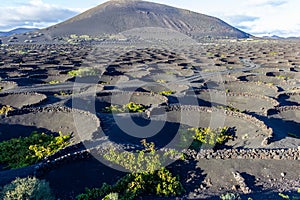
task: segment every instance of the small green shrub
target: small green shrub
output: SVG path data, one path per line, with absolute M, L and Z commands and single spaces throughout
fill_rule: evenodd
M 121 153 L 120 153 L 113 149 L 109 149 L 111 150 L 103 156 L 105 159 L 111 162 L 119 165 L 130 171 L 138 173 L 142 173 L 146 171 L 154 172 L 157 169 L 161 168 L 160 154 L 156 153 L 156 152 L 154 143 L 148 143 L 147 144 L 145 140 L 142 140 L 142 143 L 145 149 L 137 152 L 138 153 L 137 157 L 134 153 L 125 151 Z
M 178 177 L 172 175 L 172 173 L 162 166 L 160 159 L 160 155 L 156 151 L 153 143 L 147 143 L 144 139 L 142 142 L 145 148 L 145 149 L 137 152 L 137 155 L 131 152 L 124 152 L 120 153 L 112 149 L 111 148 L 110 152 L 104 155 L 104 158 L 129 170 L 133 172 L 133 173 L 125 175 L 124 177 L 120 179 L 112 186 L 104 183 L 101 188 L 86 189 L 85 193 L 77 196 L 77 200 L 88 200 L 97 199 L 102 197 L 106 198 L 107 194 L 114 193 L 118 193 L 118 200 L 130 200 L 142 195 L 149 194 L 155 194 L 161 196 L 174 196 L 182 194 L 184 191 L 184 189 L 180 182 Z
M 229 193 L 225 193 L 227 194 L 223 194 L 219 197 L 223 200 L 241 200 L 241 198 L 239 194 Z
M 288 199 L 289 200 L 290 199 L 289 196 L 281 193 L 277 194 L 282 198 L 284 199 Z
M 273 52 L 269 52 L 269 55 L 276 56 L 274 55 L 278 55 L 278 52 L 277 52 L 271 51 Z
M 24 55 L 28 54 L 28 52 L 23 50 L 20 50 L 16 53 L 20 55 Z
M 69 144 L 70 135 L 63 136 L 60 131 L 60 135 L 58 136 L 49 135 L 42 133 L 33 132 L 30 136 L 26 137 L 13 138 L 7 141 L 0 142 L 0 163 L 6 164 L 8 168 L 19 168 L 31 165 L 35 163 L 49 155 L 53 154 Z
M 223 144 L 226 140 L 231 139 L 233 139 L 233 137 L 228 131 L 228 127 L 219 128 L 216 130 L 214 130 L 208 127 L 209 128 L 191 128 L 190 130 L 195 132 L 195 136 L 193 138 L 197 141 L 201 142 L 202 143 L 210 144 L 212 145 L 216 143 L 221 144 Z
M 119 197 L 118 193 L 109 193 L 109 194 L 105 196 L 102 200 L 118 200 L 119 198 Z
M 77 39 L 79 37 L 75 34 L 71 34 L 70 37 L 72 39 Z
M 116 105 L 112 105 L 103 109 L 102 112 L 109 113 L 118 113 L 131 112 L 129 113 L 143 112 L 147 109 L 146 108 L 145 106 L 141 104 L 137 104 L 133 102 L 131 102 L 127 104 L 122 106 Z
M 132 102 L 128 103 L 125 107 L 125 109 L 129 110 L 129 112 L 144 112 L 146 109 L 146 107 L 141 104 L 136 104 Z
M 69 96 L 73 94 L 71 93 L 65 92 L 63 91 L 58 91 L 60 92 L 53 95 L 56 96 Z
M 57 80 L 53 80 L 48 83 L 49 84 L 59 84 L 61 82 Z
M 77 76 L 79 76 L 79 70 L 72 70 L 68 72 L 68 75 L 76 77 Z
M 52 195 L 49 183 L 44 180 L 40 180 L 34 177 L 28 177 L 26 178 L 18 178 L 11 182 L 10 184 L 6 185 L 0 193 L 0 199 L 7 200 L 54 200 L 54 196 Z
M 180 133 L 180 144 L 178 145 L 185 145 L 190 141 L 192 137 L 193 141 L 190 147 L 192 149 L 199 150 L 203 143 L 204 144 L 208 144 L 214 146 L 212 145 L 220 144 L 218 145 L 224 144 L 227 140 L 232 139 L 234 137 L 232 132 L 229 128 L 225 126 L 226 127 L 215 129 L 215 130 L 208 127 L 209 128 L 190 128 L 187 130 L 181 130 Z
M 94 76 L 98 74 L 97 70 L 93 68 L 80 68 L 80 69 L 69 71 L 68 74 L 69 75 L 76 77 L 92 76 Z
M 175 92 L 170 90 L 168 91 L 163 91 L 158 93 L 161 95 L 162 95 L 166 96 L 171 95 L 175 93 Z
M 100 81 L 99 84 L 104 85 L 109 85 L 110 83 L 111 82 Z
M 289 195 L 286 195 L 282 193 L 278 193 L 278 194 L 282 199 L 293 200 L 299 200 L 300 198 L 299 199 L 300 196 L 298 195 L 294 196 L 294 195 L 290 197 Z M 297 193 L 299 193 L 300 195 L 300 188 L 298 188 Z
M 89 41 L 93 39 L 88 35 L 80 35 L 79 38 L 85 40 L 85 41 Z
M 156 80 L 157 83 L 166 83 L 166 80 L 158 79 L 160 80 Z
M 214 54 L 211 52 L 207 52 L 206 56 L 207 55 L 209 57 L 213 56 Z
M 105 107 L 102 111 L 102 112 L 107 113 L 122 113 L 126 111 L 123 109 L 124 108 L 118 105 L 112 105 L 108 107 Z
M 288 80 L 289 78 L 283 75 L 277 75 L 279 76 L 274 76 L 279 79 Z
M 11 106 L 7 105 L 6 106 L 2 106 L 0 109 L 0 115 L 3 114 L 7 115 L 6 114 L 10 111 L 13 111 L 14 110 Z

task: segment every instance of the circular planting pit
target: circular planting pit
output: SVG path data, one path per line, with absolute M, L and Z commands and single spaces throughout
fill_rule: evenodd
M 288 79 L 299 79 L 300 77 L 300 73 L 296 72 L 292 72 L 280 71 L 276 71 L 274 72 L 270 71 L 266 73 L 266 76 L 273 77 L 283 77 L 281 78 L 286 77 Z
M 171 74 L 155 74 L 155 76 L 152 72 L 151 75 L 150 75 L 144 78 L 151 80 L 153 80 L 153 82 L 161 83 L 165 83 L 174 82 L 178 80 L 178 79 L 175 75 Z
M 114 92 L 112 93 L 111 94 L 112 98 L 111 99 L 111 103 L 119 105 L 123 105 L 129 103 L 129 102 L 133 102 L 137 104 L 141 104 L 146 106 L 155 105 L 159 105 L 165 103 L 167 103 L 167 98 L 161 95 L 148 93 L 142 92 Z M 101 97 L 101 94 L 100 96 L 97 97 Z
M 83 192 L 85 188 L 95 188 L 100 186 L 104 183 L 113 184 L 118 181 L 119 177 L 124 177 L 125 173 L 113 169 L 101 163 L 90 155 L 89 155 L 84 158 L 72 160 L 71 159 L 62 164 L 56 164 L 48 169 L 40 178 L 48 181 L 51 185 L 51 189 L 56 193 L 60 194 L 60 199 L 70 199 L 70 196 L 74 196 L 74 193 L 79 194 Z
M 31 86 L 37 84 L 44 84 L 45 82 L 39 79 L 32 78 L 26 77 L 21 77 L 17 79 L 15 79 L 15 83 L 16 82 L 18 86 Z
M 151 93 L 139 92 L 101 92 L 96 94 L 96 96 L 76 96 L 71 99 L 65 103 L 65 106 L 87 111 L 94 113 L 97 112 L 104 112 L 104 109 L 112 105 L 123 106 L 131 102 L 145 106 L 147 108 L 167 103 L 168 99 L 161 95 Z
M 272 115 L 273 118 L 279 118 L 283 119 L 287 121 L 298 123 L 300 127 L 300 107 L 298 106 L 287 106 L 285 107 L 281 107 L 277 109 L 276 110 L 277 114 Z M 299 129 L 294 129 L 297 130 Z
M 269 111 L 268 125 L 273 127 L 274 133 L 274 137 L 271 139 L 273 140 L 272 145 L 276 148 L 298 148 L 300 145 L 300 134 L 298 130 L 300 130 L 300 107 L 298 106 L 286 106 L 284 107 L 280 107 L 271 111 Z
M 128 77 L 124 75 L 102 75 L 100 78 L 99 83 L 101 84 L 105 84 L 103 85 L 107 84 L 111 85 L 123 83 L 129 81 L 129 77 Z
M 187 91 L 190 87 L 191 86 L 181 84 L 173 83 L 166 83 L 168 84 L 162 83 L 150 83 L 146 85 L 141 87 L 140 89 L 143 91 L 146 91 L 151 93 L 162 94 L 166 92 L 171 92 L 175 94 L 180 93 Z
M 268 85 L 284 85 L 288 84 L 287 79 L 283 78 L 285 77 L 280 78 L 276 77 L 272 77 L 263 75 L 250 75 L 246 76 L 238 77 L 241 78 L 239 79 L 243 81 L 256 82 L 262 82 L 267 84 Z
M 238 81 L 237 77 L 235 76 L 239 73 L 237 73 L 233 75 L 222 75 L 221 77 L 222 81 L 227 82 L 231 82 Z
M 234 148 L 267 148 L 263 142 L 266 137 L 271 137 L 273 133 L 272 129 L 270 129 L 261 121 L 249 115 L 237 112 L 213 108 L 194 106 L 171 106 L 168 111 L 169 121 L 174 123 L 178 123 L 186 125 L 193 127 L 203 127 L 201 128 L 209 127 L 214 129 L 224 127 L 224 126 L 228 127 L 234 131 L 235 138 L 234 141 L 230 140 L 224 145 Z
M 120 144 L 128 144 L 141 145 L 141 140 L 145 139 L 149 142 L 154 142 L 157 148 L 167 147 L 174 148 L 177 143 L 173 139 L 175 138 L 178 131 L 182 125 L 178 123 L 161 120 L 161 118 L 148 118 L 144 115 L 139 113 L 120 113 L 122 114 L 110 115 L 112 114 L 100 115 L 102 134 L 95 134 L 94 137 L 95 140 L 100 139 L 105 135 L 111 141 Z
M 4 76 L 6 78 L 19 78 L 27 75 L 23 72 L 19 71 L 14 71 L 12 72 L 6 72 Z
M 286 102 L 283 104 L 292 105 L 299 105 L 300 103 L 300 91 L 298 90 L 299 91 L 295 91 L 283 93 L 279 95 L 278 96 L 278 100 Z
M 9 105 L 16 108 L 20 108 L 19 109 L 26 106 L 29 106 L 38 104 L 47 99 L 47 96 L 43 94 L 35 93 L 14 93 L 10 94 L 0 94 L 0 105 Z
M 74 134 L 72 139 L 74 142 L 78 142 L 82 140 L 87 140 L 91 138 L 92 133 L 96 132 L 101 124 L 96 116 L 86 112 L 74 109 L 70 109 L 65 107 L 46 107 L 44 108 L 26 109 L 13 111 L 8 114 L 9 115 L 0 120 L 0 141 L 1 141 L 22 136 L 26 136 L 30 135 L 33 131 L 44 132 L 57 133 L 60 131 L 64 134 Z
M 258 68 L 251 71 L 251 72 L 261 74 L 267 75 L 270 71 L 272 74 L 272 72 L 287 71 L 291 71 L 288 69 L 282 68 L 280 69 L 275 67 L 273 68 L 268 68 L 260 67 L 262 68 Z
M 8 81 L 0 81 L 0 92 L 3 91 L 13 89 L 17 87 L 18 86 L 17 83 Z
M 175 92 L 175 94 L 185 92 L 191 87 L 188 85 L 179 84 L 173 83 L 171 83 L 167 85 L 168 89 L 171 91 Z
M 266 111 L 279 105 L 277 101 L 266 96 L 263 96 L 258 94 L 244 93 L 226 92 L 214 90 L 201 90 L 196 92 L 198 93 L 196 94 L 199 102 L 207 102 L 207 106 L 211 106 L 212 105 L 224 107 L 229 109 L 236 110 L 242 112 L 242 111 L 253 112 L 262 114 L 268 112 Z
M 150 72 L 146 70 L 141 70 L 143 69 L 139 70 L 138 69 L 134 71 L 127 72 L 124 74 L 132 78 L 142 78 L 150 74 Z
M 153 71 L 155 72 L 155 68 L 157 70 L 161 70 L 162 73 L 160 74 L 172 75 L 175 75 L 179 77 L 185 77 L 194 75 L 194 69 L 191 68 L 191 64 L 189 63 L 167 64 L 163 63 L 165 64 L 158 64 L 157 67 L 153 67 Z M 161 75 L 159 74 L 157 74 L 157 75 Z
M 42 80 L 46 83 L 52 84 L 59 83 L 63 83 L 72 78 L 72 76 L 66 74 L 66 75 L 64 74 L 60 74 L 62 75 L 50 75 L 46 78 Z
M 258 82 L 245 82 L 238 81 L 234 82 L 228 82 L 223 85 L 222 85 L 221 89 L 220 87 L 218 88 L 223 90 L 225 87 L 225 91 L 227 91 L 237 93 L 250 93 L 263 95 L 272 97 L 276 97 L 277 95 L 277 87 Z

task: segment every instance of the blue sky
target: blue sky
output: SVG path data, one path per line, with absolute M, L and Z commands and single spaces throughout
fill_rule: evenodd
M 300 17 L 299 13 L 300 5 L 300 0 L 249 0 L 245 1 L 237 0 L 192 0 L 186 1 L 180 0 L 147 0 L 150 1 L 160 3 L 182 8 L 217 17 L 238 28 L 244 31 L 257 36 L 268 35 L 276 35 L 285 37 L 294 36 L 300 36 Z M 5 31 L 13 29 L 17 27 L 32 27 L 43 28 L 65 20 L 74 16 L 88 9 L 105 2 L 105 0 L 20 0 L 1 0 L 2 4 L 0 10 L 0 31 Z

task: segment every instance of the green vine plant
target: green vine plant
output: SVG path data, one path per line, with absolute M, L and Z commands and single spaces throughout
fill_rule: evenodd
M 180 139 L 179 146 L 185 146 L 188 142 L 192 140 L 193 141 L 191 145 L 190 144 L 190 148 L 196 150 L 200 150 L 202 144 L 207 144 L 212 146 L 221 145 L 225 143 L 226 141 L 234 139 L 234 135 L 235 129 L 233 128 L 229 128 L 225 126 L 225 127 L 214 129 L 209 128 L 211 127 L 203 128 L 190 128 L 186 130 L 180 130 Z
M 175 94 L 175 92 L 170 90 L 168 91 L 163 91 L 158 93 L 161 95 L 167 96 L 170 95 Z
M 73 94 L 69 92 L 59 91 L 60 92 L 53 95 L 56 96 L 70 96 Z
M 102 187 L 90 189 L 86 188 L 85 193 L 81 194 L 76 197 L 79 200 L 106 199 L 110 196 L 116 197 L 120 200 L 131 200 L 144 195 L 173 196 L 181 195 L 185 191 L 177 176 L 173 176 L 173 174 L 162 165 L 161 159 L 161 155 L 156 152 L 154 143 L 147 143 L 145 139 L 141 141 L 145 149 L 135 152 L 138 154 L 131 152 L 119 152 L 111 148 L 108 153 L 104 155 L 104 159 L 121 166 L 126 169 L 131 171 L 132 173 L 126 175 L 117 181 L 114 185 L 110 185 L 103 183 Z M 162 156 L 168 156 L 169 151 Z M 175 152 L 171 152 L 172 155 Z
M 0 107 L 0 115 L 4 115 L 2 114 L 6 115 L 9 114 L 7 113 L 14 110 L 14 108 L 9 105 L 5 105 L 5 106 Z
M 160 79 L 155 81 L 158 83 L 166 83 L 166 80 Z
M 80 77 L 91 76 L 95 76 L 99 74 L 99 73 L 96 69 L 92 68 L 79 68 L 81 69 L 73 70 L 69 71 L 68 74 L 69 75 L 75 77 Z
M 128 112 L 132 113 L 143 112 L 146 110 L 146 106 L 145 106 L 141 104 L 137 104 L 133 102 L 131 102 L 127 104 L 122 106 L 118 105 L 112 105 L 108 107 L 105 107 L 102 111 L 102 112 L 109 113 L 123 113 Z
M 47 83 L 51 85 L 58 84 L 61 82 L 57 80 L 53 80 Z
M 51 155 L 65 147 L 69 145 L 69 141 L 72 135 L 63 135 L 60 131 L 58 136 L 56 136 L 43 133 L 33 132 L 28 137 L 24 137 L 14 138 L 0 143 L 0 163 L 7 165 L 6 168 L 19 168 L 31 165 L 36 163 L 47 156 Z
M 220 197 L 221 200 L 242 200 L 239 194 L 229 193 L 225 193 L 227 194 L 222 194 Z
M 283 194 L 284 193 L 278 193 L 278 196 L 282 198 L 282 199 L 293 200 L 299 200 L 300 198 L 300 188 L 298 188 L 296 195 L 291 196 Z
M 48 182 L 44 180 L 40 180 L 35 177 L 27 177 L 25 178 L 17 178 L 10 183 L 4 186 L 2 190 L 0 192 L 0 199 L 5 200 L 54 200 L 55 198 L 52 192 Z

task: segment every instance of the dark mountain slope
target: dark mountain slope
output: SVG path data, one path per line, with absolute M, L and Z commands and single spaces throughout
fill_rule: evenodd
M 243 32 L 229 25 L 221 20 L 216 18 L 182 9 L 172 7 L 165 5 L 143 1 L 129 0 L 111 0 L 87 11 L 66 21 L 51 27 L 44 29 L 46 33 L 53 37 L 60 37 L 72 34 L 97 36 L 105 33 L 114 34 L 129 30 L 136 28 L 151 27 L 158 27 L 172 29 L 191 36 L 200 37 L 204 37 L 208 36 L 215 37 L 233 37 L 242 38 L 249 37 L 249 34 Z

